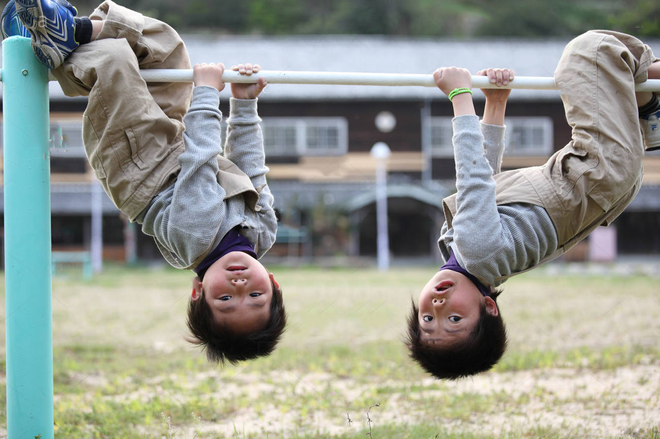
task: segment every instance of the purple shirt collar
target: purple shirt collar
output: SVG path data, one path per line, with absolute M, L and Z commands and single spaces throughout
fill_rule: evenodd
M 245 236 L 240 233 L 240 227 L 235 227 L 226 234 L 216 248 L 210 252 L 194 270 L 202 281 L 207 270 L 212 264 L 223 256 L 231 252 L 238 251 L 245 252 L 257 260 L 257 255 L 254 250 L 254 246 Z
M 440 271 L 447 269 L 460 273 L 464 275 L 476 286 L 483 296 L 487 297 L 491 295 L 491 290 L 477 279 L 476 277 L 469 273 L 469 272 L 459 265 L 452 251 L 450 251 L 450 257 L 448 261 L 440 268 Z

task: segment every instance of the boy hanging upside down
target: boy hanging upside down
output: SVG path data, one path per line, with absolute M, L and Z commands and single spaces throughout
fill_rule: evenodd
M 196 274 L 188 311 L 188 324 L 195 343 L 205 348 L 209 361 L 233 363 L 271 354 L 285 329 L 286 317 L 280 287 L 259 261 L 275 241 L 277 222 L 273 207 L 273 198 L 267 184 L 263 140 L 257 112 L 257 97 L 267 84 L 262 78 L 257 84 L 233 84 L 226 146 L 221 145 L 220 91 L 224 88 L 222 64 L 196 65 L 194 69 L 194 87 L 185 83 L 164 83 L 146 84 L 139 74 L 140 69 L 190 69 L 189 55 L 179 35 L 168 25 L 108 1 L 101 4 L 90 17 L 76 17 L 77 10 L 65 0 L 10 0 L 2 14 L 2 36 L 31 35 L 34 53 L 50 69 L 67 96 L 89 96 L 83 119 L 83 140 L 90 163 L 109 197 L 130 220 L 141 224 L 143 232 L 153 237 L 164 258 L 176 268 L 194 270 Z M 261 70 L 258 65 L 242 64 L 232 68 L 249 76 Z
M 643 175 L 642 160 L 645 150 L 660 149 L 660 104 L 656 93 L 635 93 L 635 83 L 660 78 L 660 64 L 648 47 L 632 36 L 609 31 L 589 31 L 567 44 L 555 73 L 555 82 L 560 90 L 567 121 L 572 128 L 572 140 L 542 166 L 500 172 L 504 140 L 504 114 L 509 90 L 483 90 L 486 100 L 482 123 L 476 116 L 471 94 L 471 75 L 467 70 L 453 67 L 436 70 L 434 76 L 437 86 L 451 99 L 454 110 L 453 131 L 457 193 L 443 200 L 445 220 L 438 243 L 445 264 L 423 289 L 409 316 L 408 341 L 412 358 L 434 377 L 453 379 L 486 371 L 499 361 L 507 344 L 505 327 L 497 305 L 498 288 L 511 276 L 525 272 L 560 256 L 600 226 L 607 226 L 622 213 L 640 189 Z M 500 86 L 513 80 L 513 72 L 504 68 L 479 72 Z

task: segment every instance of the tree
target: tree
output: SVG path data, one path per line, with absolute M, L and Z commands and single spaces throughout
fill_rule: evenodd
M 647 36 L 656 37 L 660 37 L 660 4 L 655 0 L 631 0 L 629 4 L 622 8 L 615 14 L 611 14 L 608 21 L 611 28 L 640 37 Z

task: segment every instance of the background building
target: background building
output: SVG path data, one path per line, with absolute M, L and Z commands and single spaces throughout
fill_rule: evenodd
M 451 138 L 452 105 L 437 88 L 401 87 L 284 85 L 272 84 L 259 97 L 259 113 L 263 120 L 270 184 L 282 217 L 277 244 L 266 258 L 322 262 L 330 260 L 370 261 L 376 254 L 375 179 L 376 162 L 368 153 L 376 142 L 386 142 L 393 152 L 388 162 L 389 229 L 391 254 L 395 263 L 412 260 L 431 263 L 439 257 L 435 242 L 443 221 L 441 199 L 455 190 Z M 228 67 L 236 63 L 257 62 L 266 70 L 339 71 L 430 74 L 439 66 L 463 66 L 473 72 L 486 67 L 512 67 L 519 76 L 551 76 L 568 39 L 523 41 L 514 39 L 462 41 L 363 36 L 301 37 L 216 37 L 184 36 L 193 63 L 222 62 Z M 87 98 L 66 98 L 56 82 L 50 84 L 52 146 L 51 150 L 53 250 L 88 250 L 93 240 L 92 213 L 95 208 L 103 220 L 103 259 L 162 261 L 152 239 L 142 234 L 137 226 L 127 223 L 95 182 L 82 148 L 81 121 Z M 558 91 L 514 90 L 507 109 L 507 144 L 503 168 L 508 169 L 541 164 L 570 139 L 570 127 L 566 124 Z M 611 259 L 619 255 L 660 255 L 660 154 L 649 154 L 644 158 L 645 178 L 641 193 L 610 229 L 600 230 L 567 257 L 577 259 Z M 221 110 L 228 113 L 229 86 L 222 94 Z M 377 128 L 376 117 L 396 124 L 390 129 Z M 478 115 L 483 111 L 483 95 L 475 90 Z M 660 39 L 649 43 L 660 54 Z

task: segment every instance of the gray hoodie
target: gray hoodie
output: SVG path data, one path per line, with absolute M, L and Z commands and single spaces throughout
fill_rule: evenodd
M 221 142 L 221 126 L 222 114 L 219 109 L 219 92 L 212 87 L 200 86 L 194 88 L 191 105 L 184 119 L 186 129 L 184 136 L 186 150 L 179 157 L 181 169 L 175 183 L 165 189 L 152 200 L 142 219 L 142 229 L 144 233 L 153 237 L 162 249 L 170 252 L 165 258 L 171 257 L 183 268 L 194 269 L 209 252 L 217 246 L 227 232 L 240 225 L 243 233 L 255 247 L 258 257 L 264 256 L 276 240 L 277 222 L 273 208 L 273 197 L 267 185 L 264 147 L 257 109 L 257 100 L 230 99 L 227 139 L 224 151 Z M 223 154 L 249 177 L 253 185 L 259 192 L 259 198 L 254 211 L 245 203 L 243 194 L 226 198 L 226 191 L 219 185 L 217 177 L 219 170 L 217 156 Z
M 540 260 L 554 252 L 558 246 L 558 237 L 550 216 L 543 207 L 522 203 L 503 205 L 496 205 L 496 185 L 492 175 L 500 172 L 504 146 L 505 127 L 480 123 L 477 116 L 466 115 L 453 118 L 453 142 L 456 167 L 457 209 L 451 228 L 443 225 L 438 243 L 442 255 L 446 262 L 449 258 L 451 249 L 460 265 L 486 285 L 495 287 L 503 282 L 495 279 L 523 271 L 538 264 Z

